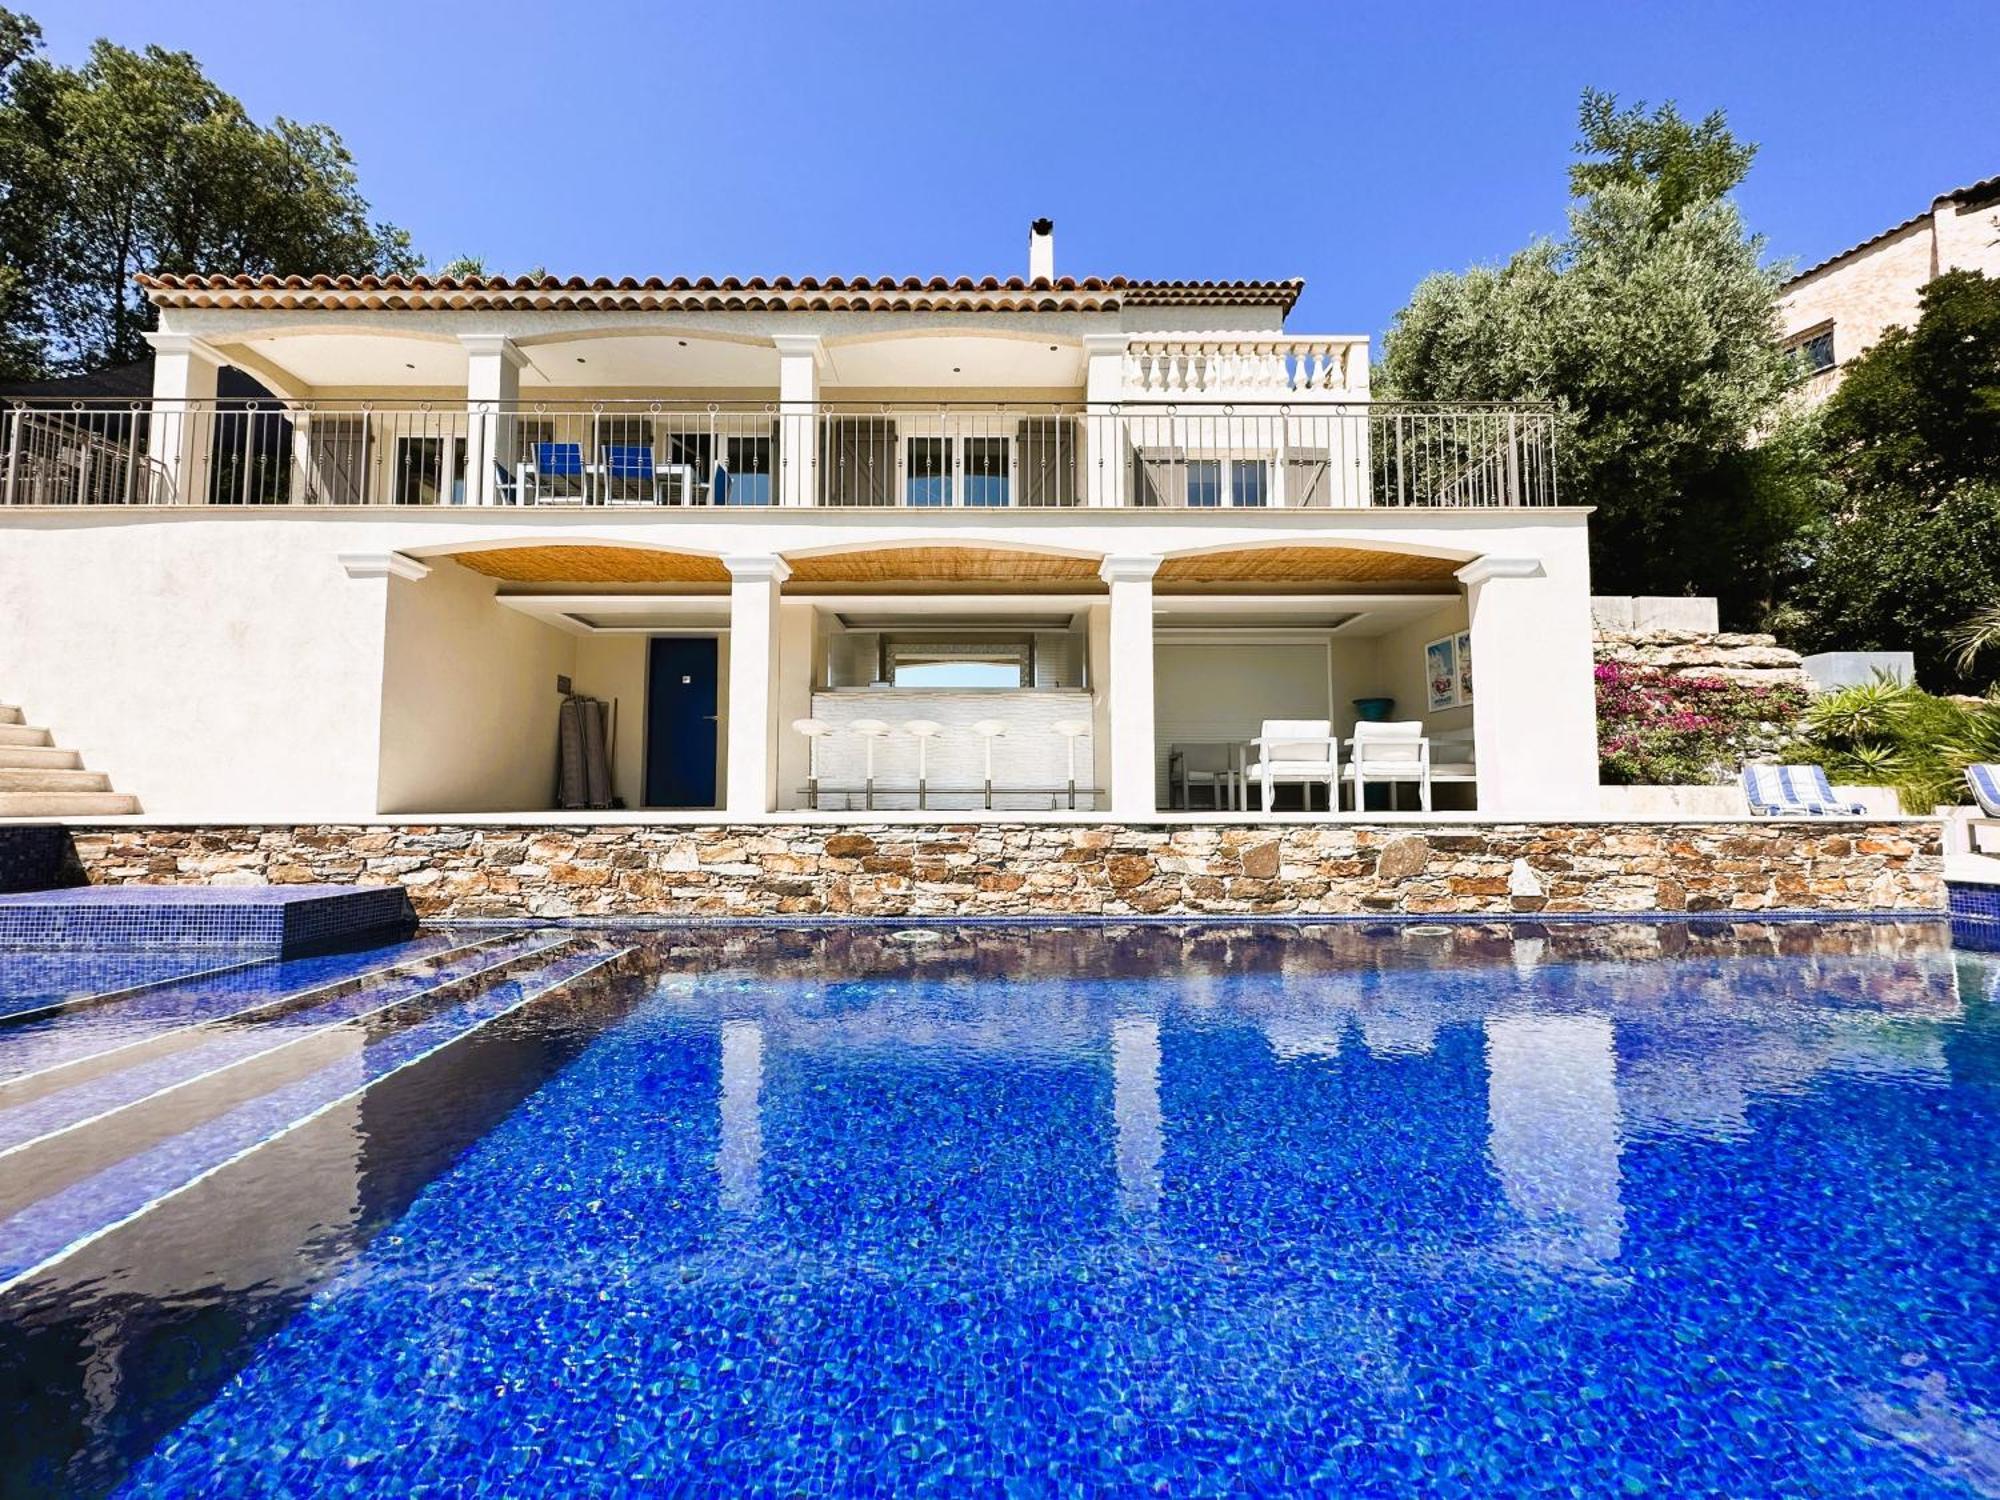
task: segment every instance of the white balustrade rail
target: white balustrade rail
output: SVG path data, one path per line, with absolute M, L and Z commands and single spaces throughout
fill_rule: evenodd
M 1133 340 L 1127 348 L 1123 384 L 1128 395 L 1143 398 L 1295 397 L 1329 393 L 1365 398 L 1367 342 L 1364 338 L 1332 338 L 1276 335 L 1266 338 L 1181 336 Z
M 0 506 L 180 505 L 975 508 L 1125 507 L 1179 509 L 1540 506 L 1556 504 L 1554 413 L 1536 405 L 1427 405 L 1324 399 L 1339 361 L 1338 341 L 1233 340 L 1245 352 L 1149 379 L 1191 380 L 1211 391 L 1228 382 L 1283 379 L 1282 387 L 1230 401 L 1204 395 L 1101 403 L 530 401 L 512 403 L 216 401 L 17 402 L 0 411 Z M 1320 397 L 1293 401 L 1302 381 Z M 1268 349 L 1283 344 L 1282 376 Z

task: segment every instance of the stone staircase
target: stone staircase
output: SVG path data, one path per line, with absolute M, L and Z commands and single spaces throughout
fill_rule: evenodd
M 107 775 L 83 769 L 79 753 L 55 747 L 49 730 L 26 724 L 21 708 L 0 704 L 0 819 L 122 815 L 136 814 L 140 809 L 136 797 L 112 791 Z

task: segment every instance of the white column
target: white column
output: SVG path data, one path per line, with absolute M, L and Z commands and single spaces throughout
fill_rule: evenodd
M 196 336 L 161 331 L 145 335 L 155 351 L 152 426 L 149 452 L 172 482 L 175 504 L 207 504 L 214 431 L 214 408 L 222 360 Z
M 1128 1215 L 1149 1219 L 1157 1215 L 1161 1197 L 1160 1163 L 1164 1152 L 1164 1131 L 1160 1092 L 1161 1045 L 1158 1021 L 1141 1017 L 1123 1017 L 1114 1022 L 1112 1032 L 1115 1152 L 1121 1200 Z
M 526 360 L 507 336 L 498 334 L 460 334 L 467 361 L 466 392 L 468 409 L 467 476 L 466 494 L 468 503 L 489 506 L 501 501 L 496 463 L 512 473 L 517 456 L 514 452 L 515 408 L 519 400 L 519 374 Z
M 1112 507 L 1120 505 L 1127 480 L 1124 471 L 1127 460 L 1124 422 L 1115 409 L 1124 396 L 1124 364 L 1130 341 L 1125 333 L 1085 334 L 1086 376 L 1085 385 L 1086 405 L 1084 455 L 1086 504 L 1092 507 Z
M 776 792 L 776 729 L 774 685 L 778 677 L 778 659 L 780 586 L 790 570 L 783 559 L 772 554 L 724 557 L 731 579 L 728 703 L 728 749 L 725 809 L 730 816 L 761 816 L 774 809 Z
M 780 355 L 779 406 L 779 474 L 776 501 L 783 506 L 810 506 L 817 503 L 818 407 L 820 367 L 825 357 L 820 336 L 779 334 L 772 339 Z
M 1120 818 L 1150 818 L 1158 811 L 1155 779 L 1153 579 L 1162 561 L 1158 556 L 1112 556 L 1105 559 L 1099 572 L 1109 586 L 1107 672 L 1104 687 L 1108 723 L 1110 812 Z
M 718 1172 L 720 1206 L 727 1212 L 746 1214 L 755 1212 L 759 1202 L 761 1147 L 761 1089 L 763 1078 L 763 1033 L 760 1023 L 750 1020 L 724 1020 L 721 1025 Z
M 1613 1024 L 1603 1015 L 1530 1015 L 1493 1017 L 1485 1022 L 1490 1156 L 1508 1204 L 1525 1220 L 1529 1237 L 1523 1249 L 1549 1264 L 1615 1259 L 1622 1245 L 1621 1116 L 1616 1087 L 1616 1051 Z
M 1474 733 L 1478 808 L 1482 813 L 1527 818 L 1593 816 L 1599 811 L 1595 695 L 1587 565 L 1522 558 L 1486 557 L 1460 568 L 1456 575 L 1467 587 L 1472 663 Z

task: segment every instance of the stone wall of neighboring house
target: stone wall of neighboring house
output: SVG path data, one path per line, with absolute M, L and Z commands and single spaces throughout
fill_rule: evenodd
M 1938 274 L 1951 269 L 1979 270 L 2000 277 L 2000 177 L 1939 197 L 1930 210 L 1800 274 L 1781 289 L 1778 306 L 1782 341 L 1790 346 L 1828 327 L 1833 331 L 1835 367 L 1812 378 L 1807 395 L 1816 399 L 1831 393 L 1846 365 L 1877 342 L 1889 327 L 1913 325 L 1919 313 L 1918 291 Z
M 1943 903 L 1939 825 L 1923 820 L 1623 824 L 1277 823 L 1123 826 L 1093 824 L 865 825 L 515 825 L 187 827 L 106 826 L 75 831 L 76 853 L 94 883 L 400 882 L 427 918 L 1212 915 L 1611 913 L 1652 911 L 1941 910 Z

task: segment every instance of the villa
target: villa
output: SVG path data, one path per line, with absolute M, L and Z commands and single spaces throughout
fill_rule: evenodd
M 1058 277 L 1051 225 L 1037 222 L 1019 278 L 555 279 L 144 277 L 159 322 L 151 399 L 19 402 L 6 411 L 0 454 L 0 698 L 60 735 L 45 777 L 0 811 L 232 824 L 531 813 L 672 820 L 1099 813 L 1118 823 L 1176 812 L 1263 810 L 1258 757 L 1328 760 L 1332 775 L 1275 784 L 1275 806 L 1336 818 L 1391 805 L 1525 821 L 1597 813 L 1586 510 L 1560 503 L 1551 413 L 1530 405 L 1412 406 L 1370 399 L 1368 338 L 1287 331 L 1301 282 Z M 1357 722 L 1421 723 L 1425 784 L 1356 788 L 1351 767 Z M 1325 722 L 1317 750 L 1255 743 L 1284 721 Z M 254 379 L 268 397 L 217 397 L 225 369 Z

